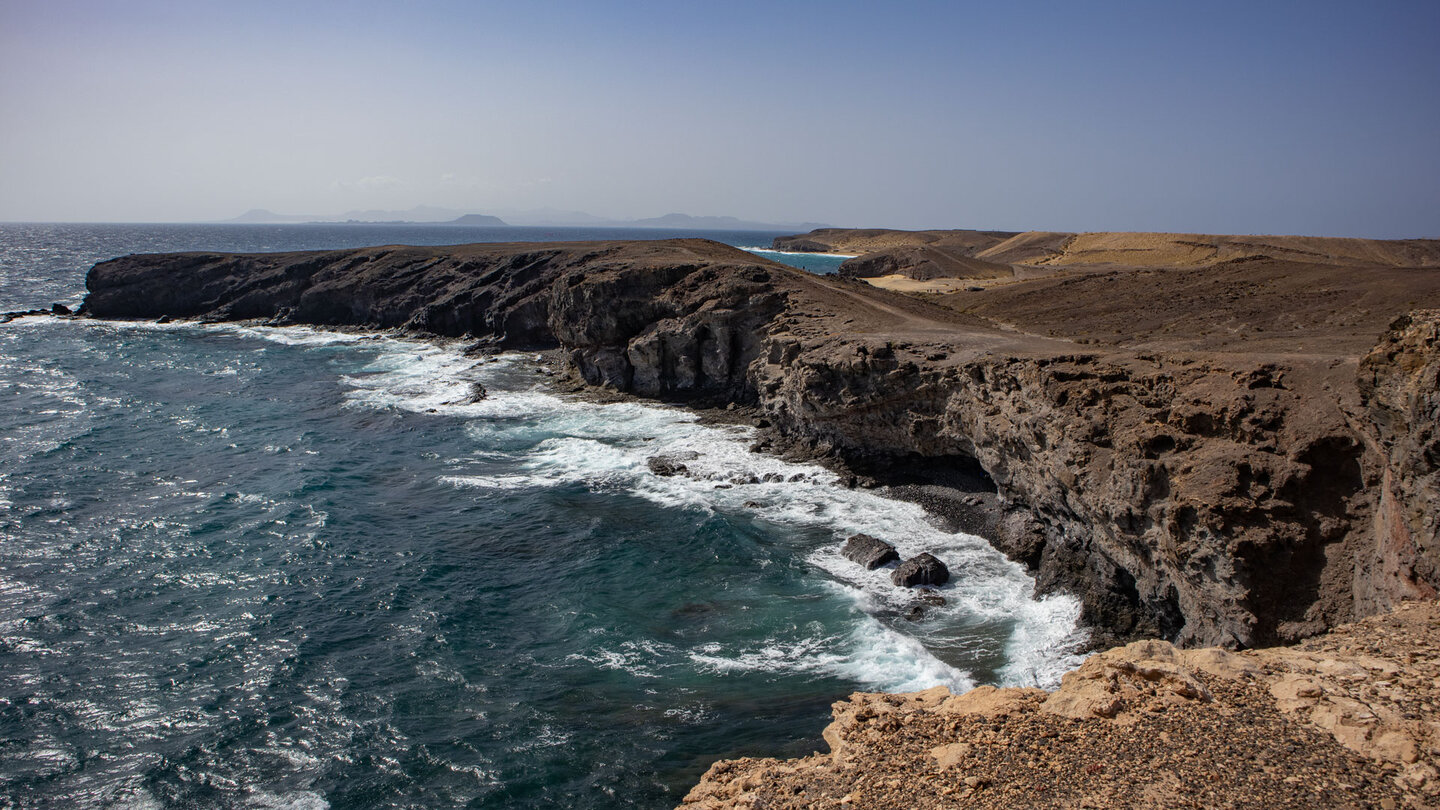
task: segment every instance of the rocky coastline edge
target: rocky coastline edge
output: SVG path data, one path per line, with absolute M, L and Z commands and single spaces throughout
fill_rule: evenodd
M 900 482 L 931 498 L 961 492 L 992 503 L 995 545 L 1036 572 L 1038 589 L 1073 591 L 1103 643 L 1158 637 L 1183 648 L 1242 649 L 1292 643 L 1435 594 L 1440 582 L 1440 434 L 1440 296 L 1429 273 L 1400 297 L 1417 306 L 1366 308 L 1366 318 L 1336 327 L 1333 314 L 1295 325 L 1306 352 L 1169 340 L 1098 340 L 1093 337 L 1115 296 L 1103 272 L 1077 278 L 1063 303 L 1074 313 L 1074 329 L 1024 329 L 1024 295 L 1005 289 L 975 307 L 890 293 L 851 279 L 817 277 L 714 242 L 686 240 L 408 247 L 273 254 L 167 254 L 121 257 L 92 268 L 82 315 L 104 318 L 180 318 L 393 329 L 476 340 L 476 349 L 557 349 L 567 374 L 585 386 L 701 406 L 751 407 L 762 433 L 757 449 L 830 459 L 849 466 L 859 482 Z M 1206 268 L 1215 278 L 1336 278 L 1334 267 L 1250 259 Z M 1177 272 L 1137 282 L 1152 287 L 1190 278 Z M 1359 287 L 1382 271 L 1344 268 Z M 1086 284 L 1110 291 L 1086 299 Z

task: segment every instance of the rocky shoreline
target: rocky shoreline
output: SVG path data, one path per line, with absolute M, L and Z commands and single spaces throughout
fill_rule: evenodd
M 1350 304 L 1335 277 L 1330 309 L 1276 295 L 1272 316 L 1295 322 L 1278 341 L 1289 353 L 1200 335 L 1169 336 L 1163 326 L 1107 342 L 1023 331 L 996 316 L 1035 308 L 1021 283 L 960 307 L 877 290 L 859 282 L 809 275 L 703 239 L 658 242 L 477 245 L 436 248 L 389 247 L 285 254 L 180 254 L 122 257 L 91 269 L 83 312 L 93 317 L 184 318 L 387 328 L 474 339 L 494 348 L 558 348 L 567 372 L 586 386 L 701 406 L 753 407 L 763 434 L 756 449 L 842 461 L 864 479 L 904 483 L 934 500 L 959 480 L 1000 506 L 994 543 L 1035 570 L 1041 590 L 1064 588 L 1082 596 L 1085 620 L 1107 641 L 1156 636 L 1187 646 L 1247 647 L 1292 642 L 1415 596 L 1434 595 L 1437 584 L 1436 468 L 1433 383 L 1440 371 L 1439 310 L 1416 310 L 1394 322 L 1391 300 L 1440 305 L 1440 272 L 1346 268 L 1354 287 L 1395 287 L 1351 325 L 1334 323 Z M 1065 305 L 1070 333 L 1103 330 L 1119 296 L 1165 286 L 1167 275 L 1110 274 L 1071 277 Z M 1295 266 L 1246 262 L 1241 279 L 1270 275 L 1313 287 L 1317 274 Z M 1205 269 L 1222 279 L 1232 266 Z

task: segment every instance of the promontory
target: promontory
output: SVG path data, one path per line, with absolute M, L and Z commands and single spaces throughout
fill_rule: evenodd
M 1069 234 L 984 231 L 819 231 L 777 243 L 776 248 L 856 253 L 836 277 L 813 275 L 705 240 L 398 246 L 302 253 L 138 255 L 102 262 L 90 270 L 84 314 L 102 318 L 184 318 L 397 329 L 474 340 L 498 348 L 556 348 L 576 382 L 668 401 L 751 407 L 768 450 L 827 458 L 852 470 L 858 483 L 920 482 L 940 500 L 954 481 L 983 482 L 987 539 L 1035 572 L 1039 589 L 1074 592 L 1101 645 L 1149 638 L 1175 644 L 1171 651 L 1148 648 L 1095 665 L 1098 675 L 1165 662 L 1179 692 L 1231 695 L 1234 671 L 1280 671 L 1262 661 L 1216 663 L 1217 676 L 1174 650 L 1242 649 L 1292 644 L 1437 594 L 1440 568 L 1440 242 L 1161 234 Z M 1435 760 L 1428 741 L 1411 734 L 1417 763 Z M 901 708 L 854 710 L 902 717 Z M 1425 778 L 1406 796 L 1424 797 Z

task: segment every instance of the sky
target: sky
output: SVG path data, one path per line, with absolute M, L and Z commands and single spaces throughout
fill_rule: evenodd
M 405 2 L 0 0 L 0 221 L 182 222 L 226 219 L 252 208 L 328 216 L 355 209 L 443 206 L 481 214 L 553 207 L 615 219 L 674 213 L 863 227 L 1284 233 L 1389 238 L 1440 237 L 1440 1 L 1247 2 L 785 2 L 549 2 Z

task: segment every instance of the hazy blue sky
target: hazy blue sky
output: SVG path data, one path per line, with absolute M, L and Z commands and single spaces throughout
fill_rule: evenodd
M 859 226 L 1440 236 L 1440 0 L 1347 2 L 782 2 L 271 2 L 0 0 L 0 220 L 184 221 L 227 218 L 253 207 L 313 214 L 425 204 L 487 212 L 548 206 L 612 217 L 650 217 L 672 211 Z

